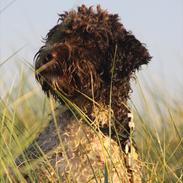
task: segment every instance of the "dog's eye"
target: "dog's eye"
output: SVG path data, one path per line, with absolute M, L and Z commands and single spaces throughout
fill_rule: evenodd
M 45 59 L 47 60 L 45 61 L 50 61 L 53 57 L 51 53 L 49 53 L 47 54 Z

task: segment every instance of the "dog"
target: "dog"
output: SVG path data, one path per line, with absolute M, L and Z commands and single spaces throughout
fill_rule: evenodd
M 61 104 L 59 106 L 65 106 L 66 110 L 62 112 L 63 107 L 59 107 L 56 119 L 58 124 L 56 129 L 54 119 L 50 120 L 48 127 L 44 129 L 33 143 L 25 150 L 24 155 L 30 160 L 41 156 L 41 152 L 47 153 L 54 149 L 54 154 L 48 155 L 48 160 L 53 167 L 44 166 L 43 162 L 36 170 L 39 174 L 38 179 L 45 182 L 53 180 L 58 182 L 58 176 L 62 182 L 95 182 L 105 180 L 107 175 L 109 182 L 141 182 L 138 158 L 134 158 L 134 166 L 129 165 L 128 160 L 128 153 L 136 150 L 131 146 L 135 146 L 130 138 L 133 127 L 133 123 L 130 119 L 130 109 L 127 102 L 130 97 L 131 88 L 130 83 L 131 79 L 135 78 L 135 73 L 144 65 L 148 64 L 151 59 L 151 57 L 147 49 L 131 32 L 127 31 L 121 22 L 117 14 L 111 14 L 104 10 L 99 5 L 95 8 L 82 5 L 76 10 L 72 10 L 59 15 L 58 23 L 48 33 L 44 41 L 44 46 L 41 47 L 35 56 L 35 76 L 41 87 L 48 97 L 52 97 Z M 24 158 L 21 156 L 16 159 L 17 167 L 21 164 Z M 46 169 L 54 170 L 53 173 L 45 174 Z M 35 148 L 36 143 L 40 148 Z

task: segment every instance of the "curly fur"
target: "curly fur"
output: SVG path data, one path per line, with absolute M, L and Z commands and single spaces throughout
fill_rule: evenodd
M 47 93 L 48 97 L 51 94 L 62 103 L 65 102 L 59 94 L 60 93 L 65 96 L 71 101 L 85 111 L 91 118 L 91 111 L 93 108 L 93 102 L 90 102 L 86 95 L 98 103 L 106 106 L 110 106 L 110 91 L 112 95 L 111 104 L 115 120 L 112 130 L 112 136 L 115 140 L 116 138 L 115 128 L 120 138 L 120 143 L 124 149 L 125 140 L 126 141 L 129 135 L 128 119 L 127 115 L 129 111 L 127 107 L 127 102 L 131 88 L 130 85 L 130 79 L 135 77 L 135 71 L 140 69 L 141 65 L 146 64 L 150 61 L 151 57 L 143 44 L 135 38 L 135 36 L 130 32 L 128 32 L 120 22 L 117 14 L 109 14 L 106 10 L 102 10 L 99 5 L 95 11 L 92 7 L 87 8 L 84 4 L 76 11 L 74 10 L 59 15 L 58 24 L 50 30 L 45 39 L 45 44 L 38 52 L 35 57 L 36 78 L 42 86 L 43 91 Z M 107 135 L 109 126 L 107 125 L 101 127 L 101 130 Z M 111 89 L 111 79 L 112 81 L 112 92 Z

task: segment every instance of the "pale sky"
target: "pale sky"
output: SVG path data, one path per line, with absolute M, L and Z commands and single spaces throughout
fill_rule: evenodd
M 67 0 L 69 1 L 57 0 L 48 1 L 42 0 L 15 0 L 7 9 L 6 6 L 13 1 L 11 0 L 0 0 L 0 64 L 5 60 L 13 53 L 20 48 L 25 45 L 24 49 L 20 51 L 16 57 L 19 59 L 12 58 L 2 67 L 0 67 L 0 76 L 6 74 L 12 77 L 18 74 L 15 68 L 16 62 L 22 62 L 22 59 L 26 59 L 32 64 L 34 55 L 42 44 L 41 40 L 52 27 L 56 24 L 58 17 L 58 13 L 75 8 L 83 3 L 90 6 L 99 4 L 110 12 L 113 13 L 118 13 L 121 18 L 121 21 L 127 29 L 132 31 L 135 36 L 142 42 L 146 44 L 149 51 L 153 57 L 152 61 L 149 66 L 144 68 L 143 75 L 144 78 L 151 78 L 163 81 L 163 83 L 167 83 L 174 88 L 181 85 L 183 89 L 183 6 L 183 0 L 102 0 L 84 0 L 86 1 L 78 0 Z

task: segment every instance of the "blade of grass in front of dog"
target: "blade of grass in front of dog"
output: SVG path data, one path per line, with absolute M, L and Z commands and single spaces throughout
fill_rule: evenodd
M 108 174 L 108 170 L 106 165 L 105 163 L 104 172 L 104 183 L 109 183 L 109 182 L 108 179 L 109 181 Z
M 50 106 L 53 118 L 54 123 L 56 128 L 58 139 L 59 137 L 60 144 L 63 151 L 63 153 L 62 151 L 64 157 L 66 161 L 68 166 L 69 166 L 69 169 L 71 169 L 71 166 L 69 161 L 69 157 L 67 155 L 66 150 L 64 146 L 64 144 L 60 135 L 58 124 L 54 108 L 54 101 L 51 97 L 50 100 Z M 67 177 L 69 182 L 71 182 L 71 180 L 75 180 L 74 179 L 72 175 L 72 172 L 69 172 L 69 175 Z
M 112 182 L 112 157 L 111 155 L 112 153 L 111 141 L 112 135 L 112 118 L 111 114 L 112 106 L 112 95 L 113 83 L 113 79 L 115 67 L 117 54 L 117 44 L 115 47 L 114 54 L 112 62 L 111 77 L 110 85 L 109 102 L 109 132 L 110 144 L 109 142 L 110 146 L 109 144 L 110 160 L 108 170 L 110 173 L 110 182 Z M 107 170 L 106 167 L 107 168 L 105 164 L 105 171 Z M 108 179 L 108 176 L 107 177 Z

